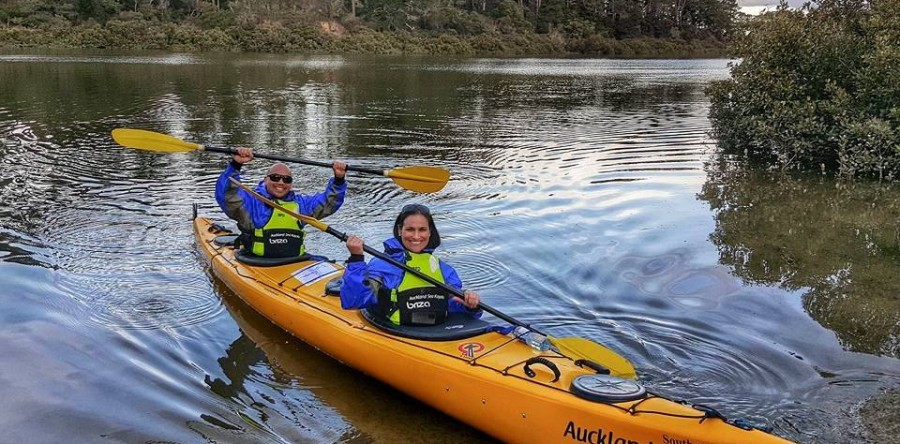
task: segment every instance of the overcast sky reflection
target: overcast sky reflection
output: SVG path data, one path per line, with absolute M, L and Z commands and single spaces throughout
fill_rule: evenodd
M 780 3 L 776 0 L 739 0 L 738 5 L 741 11 L 747 14 L 757 15 L 764 10 L 775 10 Z M 788 5 L 793 8 L 798 8 L 802 6 L 805 0 L 788 0 Z

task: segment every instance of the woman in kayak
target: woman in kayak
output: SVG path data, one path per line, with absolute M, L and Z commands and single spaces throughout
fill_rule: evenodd
M 340 292 L 341 304 L 344 309 L 374 308 L 396 325 L 435 325 L 445 322 L 448 312 L 467 312 L 478 318 L 482 312 L 477 309 L 480 299 L 476 292 L 469 290 L 464 291 L 464 299 L 450 295 L 446 290 L 433 286 L 424 280 L 398 267 L 378 258 L 374 258 L 367 264 L 364 260 L 362 239 L 350 234 L 346 243 L 350 256 L 347 263 Z M 441 282 L 458 289 L 462 289 L 462 283 L 455 269 L 432 254 L 440 244 L 440 237 L 429 209 L 423 205 L 411 204 L 403 207 L 394 224 L 392 237 L 384 241 L 384 251 L 388 256 Z

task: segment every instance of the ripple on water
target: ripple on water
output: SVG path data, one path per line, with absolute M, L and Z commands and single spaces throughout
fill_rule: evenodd
M 90 307 L 92 315 L 87 320 L 104 326 L 128 329 L 147 329 L 170 328 L 202 323 L 215 317 L 222 309 L 217 298 L 209 290 L 209 284 L 204 275 L 195 272 L 196 259 L 191 252 L 189 224 L 168 222 L 162 226 L 153 224 L 154 214 L 142 218 L 141 212 L 166 213 L 165 207 L 157 207 L 151 203 L 146 206 L 154 211 L 134 211 L 135 203 L 127 203 L 124 212 L 121 207 L 99 205 L 100 208 L 86 209 L 70 208 L 54 213 L 48 222 L 56 227 L 43 234 L 46 240 L 56 246 L 58 265 L 72 273 L 69 279 L 69 293 L 80 296 L 80 301 Z M 185 210 L 182 220 L 186 221 L 188 214 Z
M 163 65 L 180 65 L 197 64 L 202 63 L 200 59 L 191 54 L 170 54 L 162 56 L 74 56 L 64 56 L 54 55 L 50 56 L 38 55 L 0 55 L 0 61 L 7 62 L 34 63 L 50 63 L 69 64 L 74 63 L 105 64 L 140 64 Z
M 80 322 L 124 329 L 157 329 L 202 323 L 222 311 L 217 299 L 209 293 L 208 282 L 190 271 L 197 264 L 190 250 L 189 208 L 191 191 L 185 191 L 184 182 L 194 169 L 181 169 L 173 175 L 164 167 L 180 161 L 176 156 L 166 158 L 114 147 L 107 134 L 88 131 L 63 144 L 38 139 L 27 123 L 15 122 L 3 128 L 3 167 L 0 171 L 0 215 L 9 234 L 0 243 L 3 261 L 42 264 L 63 270 L 66 292 L 82 304 L 90 315 L 76 317 Z M 201 194 L 207 199 L 212 187 Z
M 463 183 L 454 186 L 462 189 L 458 197 L 469 197 L 473 194 L 499 198 L 550 191 L 548 187 L 558 186 L 593 191 L 580 183 L 596 186 L 612 183 L 634 182 L 664 176 L 680 177 L 702 173 L 704 159 L 708 156 L 710 140 L 706 133 L 705 110 L 692 108 L 687 111 L 688 115 L 663 128 L 656 127 L 654 122 L 646 120 L 646 113 L 611 113 L 598 120 L 596 109 L 572 112 L 563 124 L 549 128 L 531 111 L 497 124 L 490 140 L 482 141 L 463 151 L 465 170 L 454 174 L 454 179 Z M 467 131 L 468 121 L 457 123 L 461 131 Z M 477 168 L 490 168 L 482 172 Z
M 197 201 L 214 217 L 225 220 L 212 198 L 213 182 L 228 159 L 210 153 L 160 155 L 117 147 L 108 136 L 112 127 L 144 127 L 199 142 L 242 143 L 279 153 L 354 159 L 375 166 L 425 164 L 449 167 L 453 178 L 440 193 L 419 196 L 377 176 L 352 175 L 345 208 L 327 220 L 339 229 L 360 234 L 375 247 L 390 233 L 390 224 L 403 203 L 422 202 L 432 206 L 446 243 L 440 254 L 456 267 L 468 287 L 485 290 L 486 301 L 523 321 L 539 323 L 551 333 L 585 337 L 605 344 L 632 360 L 649 388 L 668 396 L 709 404 L 727 414 L 771 421 L 782 434 L 815 442 L 844 442 L 828 431 L 845 423 L 846 405 L 896 379 L 896 360 L 875 366 L 862 360 L 875 357 L 845 352 L 831 330 L 807 316 L 798 293 L 742 283 L 718 266 L 716 249 L 707 242 L 714 223 L 695 196 L 707 175 L 702 166 L 715 145 L 708 135 L 708 104 L 701 87 L 713 76 L 726 77 L 725 61 L 478 60 L 434 63 L 357 62 L 343 58 L 316 59 L 243 56 L 214 65 L 215 57 L 190 55 L 88 56 L 0 56 L 4 71 L 17 74 L 0 107 L 0 267 L 15 267 L 5 282 L 30 294 L 28 299 L 11 299 L 2 316 L 11 322 L 44 313 L 53 318 L 4 342 L 16 355 L 28 357 L 27 344 L 46 346 L 26 390 L 18 391 L 22 418 L 46 411 L 50 399 L 56 416 L 67 416 L 62 437 L 75 430 L 128 429 L 113 440 L 191 442 L 199 434 L 210 440 L 366 441 L 351 428 L 372 417 L 365 411 L 331 428 L 318 419 L 343 414 L 318 408 L 354 399 L 354 394 L 316 402 L 303 385 L 327 389 L 334 379 L 309 380 L 310 375 L 335 374 L 302 368 L 279 374 L 277 361 L 239 333 L 230 316 L 220 316 L 219 300 L 191 252 L 190 203 Z M 367 80 L 383 80 L 385 71 L 428 87 L 426 92 Z M 300 190 L 319 189 L 328 171 L 301 179 Z M 63 400 L 48 381 L 73 381 Z M 248 177 L 261 178 L 262 162 L 248 166 Z M 349 387 L 365 386 L 355 372 L 348 372 Z M 96 400 L 104 402 L 107 418 L 96 419 Z M 101 91 L 106 85 L 134 86 L 128 91 Z M 322 245 L 346 253 L 330 236 Z M 89 358 L 84 349 L 110 351 Z M 40 282 L 28 287 L 18 273 Z M 287 69 L 258 69 L 254 63 Z M 185 342 L 173 334 L 196 335 Z
M 209 289 L 209 283 L 205 276 L 192 272 L 151 272 L 139 271 L 134 273 L 108 274 L 97 274 L 81 273 L 70 278 L 69 290 L 80 297 L 82 303 L 91 307 L 91 316 L 84 320 L 107 328 L 134 330 L 157 329 L 173 329 L 203 323 L 215 318 L 223 309 L 218 298 Z
M 717 330 L 708 323 L 696 322 L 692 325 L 676 315 L 667 319 L 643 320 L 642 332 L 643 354 L 646 360 L 655 364 L 642 372 L 644 381 L 658 392 L 670 396 L 687 399 L 693 402 L 713 405 L 728 416 L 738 412 L 742 415 L 764 418 L 771 407 L 769 402 L 781 402 L 792 390 L 796 390 L 796 376 L 804 372 L 805 365 L 791 362 L 778 350 L 773 349 L 768 341 L 743 332 Z M 721 395 L 724 391 L 729 393 L 728 402 L 723 405 Z M 786 373 L 786 368 L 793 368 L 794 374 Z M 763 399 L 771 400 L 766 402 L 759 402 Z
M 656 257 L 647 258 L 643 257 L 627 256 L 620 259 L 615 266 L 622 283 L 631 284 L 643 294 L 660 297 L 649 299 L 647 303 L 660 309 L 668 306 L 660 298 L 683 308 L 709 310 L 717 308 L 720 300 L 740 289 L 740 283 L 722 267 L 702 267 L 690 266 L 688 253 L 675 251 Z
M 465 289 L 479 290 L 501 287 L 509 280 L 510 272 L 509 268 L 489 253 L 473 250 L 468 250 L 460 253 L 447 255 L 447 261 L 452 264 L 463 280 Z

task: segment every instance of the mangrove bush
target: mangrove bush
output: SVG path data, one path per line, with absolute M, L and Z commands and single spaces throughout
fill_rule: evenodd
M 732 65 L 730 79 L 714 83 L 708 90 L 712 104 L 710 114 L 719 144 L 725 154 L 744 156 L 750 161 L 791 169 L 834 171 L 844 176 L 864 176 L 887 180 L 900 180 L 900 83 L 896 78 L 900 70 L 900 0 L 820 0 L 794 11 L 783 5 L 748 22 L 730 46 L 738 61 Z

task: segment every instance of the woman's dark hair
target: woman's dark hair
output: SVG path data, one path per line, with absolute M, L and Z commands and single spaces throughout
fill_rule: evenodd
M 430 237 L 426 249 L 432 250 L 437 248 L 441 242 L 440 236 L 437 229 L 430 211 L 426 206 L 419 204 L 409 204 L 402 207 L 401 211 L 396 220 L 394 225 L 393 232 L 394 237 L 402 243 L 401 232 L 403 225 L 407 217 L 418 214 L 424 216 L 428 222 L 430 233 Z

